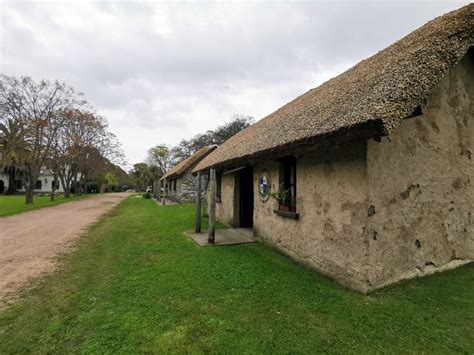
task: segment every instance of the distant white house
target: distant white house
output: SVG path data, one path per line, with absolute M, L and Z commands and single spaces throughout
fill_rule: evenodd
M 50 193 L 55 183 L 57 187 L 55 191 L 60 193 L 65 191 L 63 187 L 59 180 L 54 181 L 53 174 L 49 170 L 45 169 L 46 170 L 41 171 L 40 175 L 36 182 L 34 193 Z M 8 188 L 10 183 L 11 183 L 15 184 L 17 192 L 25 192 L 25 187 L 21 179 L 15 179 L 14 181 L 10 182 L 8 175 L 0 172 L 0 194 L 3 194 Z

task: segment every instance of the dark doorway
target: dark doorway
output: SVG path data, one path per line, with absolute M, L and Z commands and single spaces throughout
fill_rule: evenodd
M 236 221 L 237 226 L 241 228 L 253 228 L 253 222 L 254 198 L 253 169 L 250 167 L 246 167 L 236 173 L 236 192 L 237 202 L 235 207 L 237 208 L 238 214 Z
M 0 194 L 3 194 L 4 192 L 5 187 L 4 182 L 3 180 L 0 180 Z

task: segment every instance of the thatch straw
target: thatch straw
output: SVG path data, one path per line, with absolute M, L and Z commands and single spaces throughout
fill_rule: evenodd
M 200 149 L 193 154 L 189 157 L 181 161 L 175 165 L 167 172 L 161 177 L 160 181 L 165 179 L 169 180 L 170 179 L 176 178 L 182 175 L 191 167 L 196 164 L 210 153 L 218 146 L 213 145 L 211 146 L 207 146 Z
M 393 131 L 403 119 L 409 116 L 429 94 L 450 68 L 456 65 L 474 43 L 474 3 L 435 19 L 373 56 L 361 62 L 340 75 L 309 91 L 253 125 L 235 135 L 198 164 L 194 171 L 240 163 L 253 159 L 273 154 L 282 154 L 293 148 L 339 135 L 347 136 L 361 129 L 369 134 L 367 138 L 386 135 Z

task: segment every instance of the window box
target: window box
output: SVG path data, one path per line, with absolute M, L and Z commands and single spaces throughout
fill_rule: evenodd
M 291 207 L 287 205 L 283 205 L 281 204 L 280 203 L 279 208 L 278 210 L 282 211 L 286 211 L 290 212 L 291 211 Z
M 299 214 L 296 212 L 288 211 L 277 209 L 273 211 L 276 214 L 280 216 L 297 220 L 298 218 L 299 220 Z

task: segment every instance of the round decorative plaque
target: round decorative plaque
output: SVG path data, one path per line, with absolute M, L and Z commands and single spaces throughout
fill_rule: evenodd
M 270 195 L 270 176 L 268 172 L 269 171 L 263 170 L 259 177 L 258 184 L 259 194 L 262 201 L 265 202 L 269 199 Z

